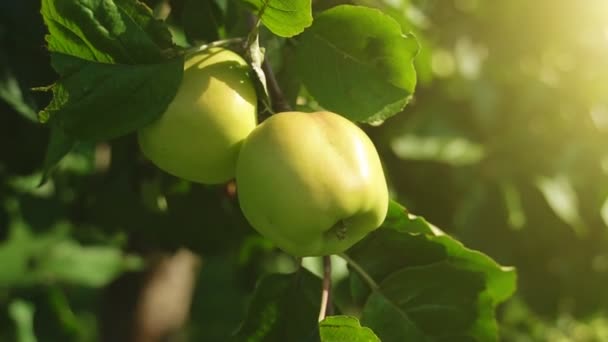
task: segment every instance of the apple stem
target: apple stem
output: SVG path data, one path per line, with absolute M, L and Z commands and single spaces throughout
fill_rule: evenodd
M 379 286 L 369 274 L 355 261 L 344 253 L 340 253 L 342 254 L 339 254 L 348 264 L 355 272 L 357 272 L 373 291 L 379 290 Z
M 319 315 L 319 322 L 325 319 L 326 315 L 330 315 L 333 314 L 333 307 L 331 303 L 331 256 L 323 256 L 323 275 L 322 290 L 321 303 Z

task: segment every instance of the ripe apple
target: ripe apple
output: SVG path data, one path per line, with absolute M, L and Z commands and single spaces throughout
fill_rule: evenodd
M 244 215 L 252 226 L 286 252 L 295 256 L 318 256 L 340 253 L 359 241 L 368 233 L 379 227 L 387 214 L 389 200 L 386 181 L 378 154 L 372 142 L 360 128 L 342 116 L 329 112 L 304 113 L 300 112 L 284 112 L 272 116 L 257 127 L 244 142 L 237 163 L 236 177 L 239 202 Z
M 257 125 L 256 113 L 257 99 L 253 84 L 249 77 L 249 68 L 246 62 L 237 54 L 226 49 L 215 48 L 193 55 L 185 60 L 183 80 L 174 98 L 163 115 L 157 120 L 138 131 L 139 144 L 145 156 L 160 168 L 171 174 L 191 181 L 208 184 L 222 183 L 234 177 L 237 158 L 243 140 Z

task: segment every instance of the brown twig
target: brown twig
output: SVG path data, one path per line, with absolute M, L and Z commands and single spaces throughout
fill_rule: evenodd
M 266 58 L 262 64 L 262 68 L 267 78 L 267 84 L 270 97 L 273 109 L 276 112 L 280 112 L 291 111 L 291 107 L 288 102 L 285 98 L 271 67 Z
M 319 315 L 319 322 L 325 319 L 325 317 L 329 314 L 330 316 L 333 312 L 333 308 L 331 302 L 331 256 L 323 256 L 323 275 L 322 290 L 321 303 Z

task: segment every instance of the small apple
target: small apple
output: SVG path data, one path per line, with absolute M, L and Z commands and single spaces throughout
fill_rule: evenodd
M 329 112 L 304 113 L 300 112 L 284 112 L 272 116 L 257 127 L 244 142 L 237 163 L 236 177 L 239 202 L 244 215 L 252 226 L 286 252 L 299 257 L 328 255 L 342 252 L 360 240 L 367 234 L 380 226 L 387 214 L 389 200 L 387 185 L 378 154 L 372 142 L 360 128 L 342 116 Z
M 193 55 L 185 60 L 183 80 L 174 98 L 163 115 L 157 120 L 138 131 L 139 144 L 144 155 L 160 168 L 173 175 L 191 181 L 208 184 L 222 183 L 234 177 L 237 158 L 243 140 L 257 125 L 256 113 L 257 99 L 253 84 L 248 75 L 249 68 L 246 62 L 237 54 L 226 49 L 215 48 Z

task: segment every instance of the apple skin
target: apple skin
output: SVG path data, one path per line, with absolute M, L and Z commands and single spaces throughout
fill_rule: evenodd
M 297 257 L 330 255 L 343 252 L 382 224 L 387 214 L 389 199 L 387 185 L 378 154 L 372 142 L 360 128 L 342 116 L 329 112 L 304 113 L 300 112 L 284 112 L 272 116 L 257 127 L 244 142 L 237 163 L 236 178 L 239 203 L 248 222 L 260 233 L 286 252 Z
M 234 177 L 237 158 L 242 142 L 255 127 L 257 123 L 256 113 L 257 101 L 255 89 L 249 77 L 249 66 L 238 54 L 225 49 L 213 48 L 185 59 L 183 80 L 174 98 L 163 115 L 149 125 L 139 130 L 138 139 L 140 147 L 145 156 L 161 169 L 173 175 L 190 181 L 207 184 L 217 184 L 225 182 Z

